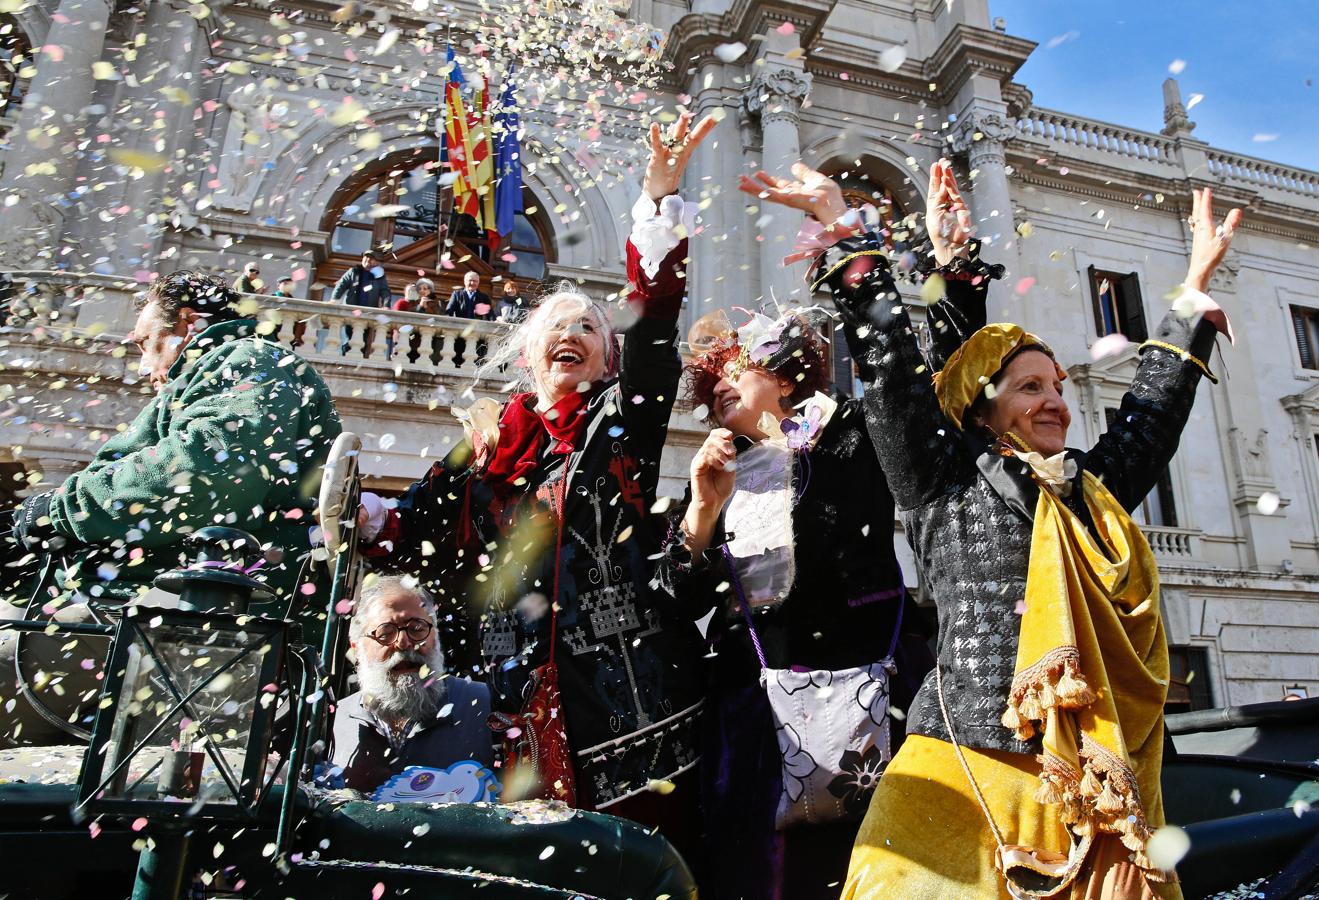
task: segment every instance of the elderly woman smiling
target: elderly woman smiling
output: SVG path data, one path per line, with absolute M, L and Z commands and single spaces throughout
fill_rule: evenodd
M 848 326 L 853 354 L 865 382 L 866 422 L 939 618 L 938 662 L 911 705 L 907 739 L 880 782 L 856 841 L 844 897 L 970 897 L 1179 898 L 1174 872 L 1159 870 L 1145 854 L 1146 840 L 1164 821 L 1159 783 L 1169 656 L 1159 612 L 1159 577 L 1149 545 L 1129 514 L 1153 487 L 1175 451 L 1220 327 L 1228 334 L 1223 312 L 1203 294 L 1241 219 L 1234 209 L 1216 229 L 1208 189 L 1195 193 L 1189 270 L 1176 305 L 1141 349 L 1139 367 L 1112 426 L 1088 453 L 1065 449 L 1070 417 L 1061 389 L 1065 374 L 1045 342 L 1013 324 L 990 324 L 974 333 L 932 380 L 894 286 L 884 249 L 865 237 L 845 239 L 823 255 L 820 284 L 827 286 Z M 788 186 L 770 199 L 827 214 L 838 188 L 826 180 Z M 931 174 L 930 218 L 938 217 L 945 163 Z M 969 223 L 954 222 L 943 254 L 955 256 Z
M 607 308 L 568 285 L 548 296 L 495 354 L 488 368 L 504 383 L 497 370 L 506 363 L 524 388 L 501 407 L 488 399 L 459 414 L 469 426 L 469 440 L 432 468 L 392 509 L 368 495 L 363 532 L 381 565 L 418 574 L 441 597 L 442 612 L 480 616 L 480 651 L 499 709 L 518 714 L 526 697 L 544 693 L 546 665 L 557 667 L 558 697 L 545 697 L 548 716 L 565 725 L 570 758 L 543 791 L 574 803 L 658 825 L 678 845 L 695 836 L 695 791 L 682 775 L 696 764 L 694 732 L 701 707 L 699 637 L 691 622 L 672 621 L 670 607 L 651 586 L 652 558 L 663 539 L 662 522 L 650 513 L 656 498 L 660 458 L 681 372 L 676 323 L 684 292 L 684 264 L 695 211 L 674 194 L 693 151 L 716 123 L 708 118 L 693 126 L 685 113 L 666 140 L 657 125 L 651 132 L 651 155 L 626 252 L 631 289 L 626 342 L 620 347 Z

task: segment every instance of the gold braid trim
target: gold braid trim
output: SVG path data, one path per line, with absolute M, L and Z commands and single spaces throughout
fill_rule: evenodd
M 810 289 L 813 292 L 817 290 L 823 282 L 824 282 L 842 267 L 851 261 L 858 258 L 868 256 L 883 256 L 888 257 L 886 251 L 875 249 L 854 252 L 846 256 L 813 282 Z
M 1055 648 L 1034 664 L 1017 673 L 1009 692 L 1007 709 L 1001 717 L 1001 724 L 1014 731 L 1018 740 L 1028 740 L 1042 727 L 1048 712 L 1053 709 L 1065 710 L 1085 708 L 1095 701 L 1095 695 L 1088 685 L 1081 670 L 1079 650 L 1074 646 Z
M 1193 355 L 1189 351 L 1166 342 L 1151 339 L 1144 342 L 1140 348 L 1153 347 L 1165 350 L 1172 353 L 1185 361 L 1194 363 L 1212 383 L 1218 384 L 1219 380 L 1209 369 L 1206 363 Z

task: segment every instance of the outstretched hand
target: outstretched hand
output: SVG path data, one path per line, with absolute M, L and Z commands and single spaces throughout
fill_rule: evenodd
M 839 186 L 833 179 L 797 161 L 791 168 L 793 180 L 784 179 L 761 170 L 755 173 L 755 178 L 744 175 L 740 176 L 739 189 L 771 202 L 797 209 L 813 216 L 824 226 L 830 226 L 847 212 L 847 206 Z
M 1217 266 L 1221 263 L 1242 219 L 1242 211 L 1238 208 L 1231 209 L 1220 225 L 1215 225 L 1212 208 L 1212 189 L 1207 187 L 1201 190 L 1193 190 L 1193 208 L 1189 221 L 1192 231 L 1192 250 L 1185 285 L 1205 293 Z
M 975 233 L 970 213 L 957 185 L 951 163 L 946 159 L 940 159 L 931 169 L 926 211 L 926 229 L 932 243 L 935 257 L 939 266 L 946 266 L 957 256 L 965 258 L 968 254 L 968 246 Z
M 693 116 L 692 112 L 683 112 L 665 137 L 664 129 L 657 123 L 651 123 L 649 134 L 651 154 L 643 180 L 643 191 L 653 200 L 657 202 L 664 197 L 677 192 L 684 171 L 694 150 L 717 125 L 717 120 L 712 116 L 706 116 L 692 128 L 691 123 Z

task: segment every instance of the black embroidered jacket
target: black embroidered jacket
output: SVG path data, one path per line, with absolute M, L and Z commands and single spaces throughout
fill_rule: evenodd
M 926 362 L 919 353 L 909 317 L 896 292 L 883 249 L 863 239 L 845 241 L 824 255 L 821 278 L 849 325 L 849 343 L 865 384 L 865 418 L 926 586 L 939 611 L 938 663 L 942 670 L 947 704 L 960 742 L 969 747 L 1016 752 L 1033 752 L 1000 723 L 1015 666 L 1019 628 L 1018 603 L 1024 596 L 1037 487 L 1022 462 L 992 454 L 984 442 L 962 433 L 941 413 Z M 1154 337 L 1166 347 L 1146 345 L 1131 390 L 1124 396 L 1114 424 L 1088 453 L 1077 453 L 1078 469 L 1097 475 L 1129 511 L 1149 493 L 1173 456 L 1203 371 L 1193 359 L 1207 362 L 1216 331 L 1208 321 L 1168 313 Z M 947 739 L 932 675 L 927 678 L 909 712 L 907 732 Z

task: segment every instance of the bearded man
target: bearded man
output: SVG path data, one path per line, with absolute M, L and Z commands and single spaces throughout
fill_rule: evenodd
M 360 690 L 339 703 L 334 717 L 332 765 L 342 768 L 345 786 L 368 794 L 411 765 L 443 770 L 470 759 L 491 770 L 494 764 L 493 737 L 487 723 L 491 710 L 490 690 L 486 685 L 446 675 L 437 629 L 434 599 L 409 577 L 381 576 L 363 588 L 350 624 L 350 639 Z

